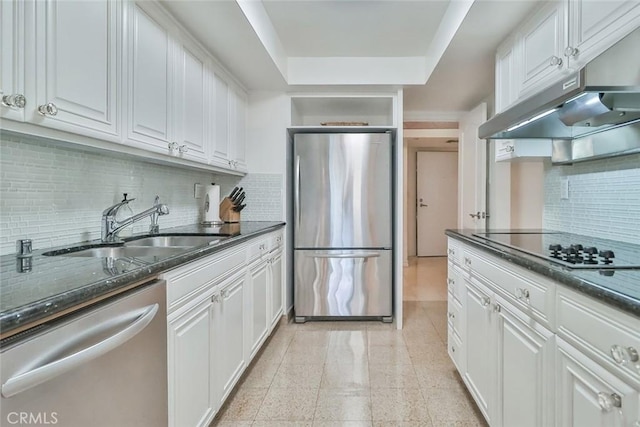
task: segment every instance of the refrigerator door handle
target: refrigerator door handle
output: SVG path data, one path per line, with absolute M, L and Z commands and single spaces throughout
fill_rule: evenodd
M 299 230 L 300 222 L 300 217 L 301 213 L 300 204 L 300 155 L 296 156 L 295 171 L 295 203 L 296 219 L 295 228 Z
M 316 252 L 308 255 L 308 256 L 314 258 L 375 258 L 380 257 L 380 252 L 363 252 L 345 253 L 337 254 L 333 253 L 329 253 Z

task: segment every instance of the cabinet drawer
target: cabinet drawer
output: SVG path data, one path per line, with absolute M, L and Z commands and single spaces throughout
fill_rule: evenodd
M 250 263 L 261 257 L 269 251 L 269 236 L 262 236 L 250 242 L 247 248 L 246 258 L 248 263 Z
M 448 353 L 457 368 L 459 372 L 465 372 L 462 365 L 463 357 L 462 353 L 463 349 L 463 345 L 461 340 L 457 333 L 450 327 L 448 331 L 448 343 L 447 347 Z
M 454 239 L 448 237 L 448 257 L 449 261 L 455 263 L 453 264 L 461 265 L 462 251 L 461 247 L 458 242 Z
M 640 360 L 632 361 L 640 351 L 640 319 L 625 314 L 591 298 L 564 288 L 558 289 L 557 316 L 558 334 L 578 348 L 586 352 L 600 363 L 635 380 L 636 384 L 640 387 Z
M 221 253 L 212 255 L 205 259 L 196 261 L 162 275 L 161 277 L 167 281 L 167 303 L 170 310 L 178 306 L 186 297 L 205 285 L 217 280 L 223 279 L 234 273 L 236 270 L 245 264 L 245 255 L 244 246 L 240 247 L 232 248 Z
M 284 234 L 282 230 L 279 230 L 269 235 L 269 239 L 268 250 L 272 251 L 282 246 L 284 242 Z
M 460 302 L 454 298 L 453 298 L 448 301 L 448 314 L 447 312 L 449 327 L 452 328 L 461 337 L 461 327 L 463 323 L 461 317 L 463 313 L 462 306 Z
M 555 294 L 555 283 L 541 276 L 515 265 L 506 262 L 492 256 L 478 253 L 474 251 L 465 251 L 464 262 L 470 268 L 473 275 L 486 280 L 497 292 L 517 307 L 533 317 L 547 328 L 552 329 L 554 312 Z
M 447 283 L 448 291 L 453 297 L 461 302 L 464 294 L 464 286 L 462 273 L 459 267 L 449 261 L 448 266 L 448 270 Z

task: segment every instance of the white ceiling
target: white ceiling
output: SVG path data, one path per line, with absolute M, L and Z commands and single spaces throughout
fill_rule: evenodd
M 325 90 L 371 88 L 384 89 L 404 87 L 405 118 L 417 120 L 469 110 L 493 93 L 493 69 L 494 53 L 498 45 L 540 0 L 230 0 L 163 0 L 164 5 L 249 90 Z

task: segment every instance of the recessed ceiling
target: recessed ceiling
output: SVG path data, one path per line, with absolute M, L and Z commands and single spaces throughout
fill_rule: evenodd
M 457 112 L 469 110 L 493 93 L 493 67 L 495 48 L 535 6 L 538 0 L 277 0 L 162 0 L 164 6 L 249 90 L 305 91 L 348 90 L 393 90 L 404 87 L 405 120 L 428 120 L 430 112 Z

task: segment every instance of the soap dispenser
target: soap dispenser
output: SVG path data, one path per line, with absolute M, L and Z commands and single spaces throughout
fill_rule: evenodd
M 134 215 L 133 210 L 130 205 L 130 203 L 126 203 L 116 212 L 116 221 L 121 222 L 133 216 Z M 120 237 L 128 237 L 132 236 L 133 232 L 133 225 L 124 228 L 118 233 Z M 128 193 L 123 193 L 123 198 L 122 202 L 127 202 Z

